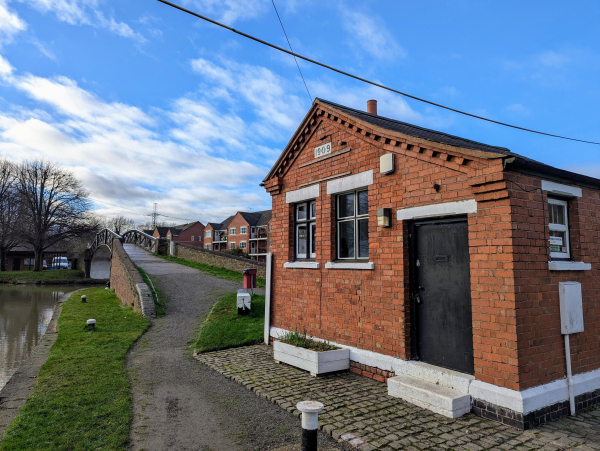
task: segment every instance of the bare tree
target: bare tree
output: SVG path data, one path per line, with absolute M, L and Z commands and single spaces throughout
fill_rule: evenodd
M 0 161 L 0 271 L 6 271 L 6 259 L 7 253 L 21 242 L 22 238 L 20 234 L 20 214 L 21 208 L 20 197 L 16 187 L 16 169 L 14 164 L 3 157 Z
M 116 233 L 120 235 L 125 232 L 134 228 L 135 228 L 135 223 L 133 220 L 120 215 L 112 217 L 107 220 L 107 227 Z
M 85 234 L 98 228 L 98 223 L 85 213 L 90 209 L 90 204 L 87 198 L 88 193 L 83 187 L 80 180 L 75 177 L 73 173 L 44 160 L 32 160 L 20 164 L 17 169 L 16 183 L 23 207 L 22 235 L 24 240 L 33 247 L 35 255 L 34 271 L 40 271 L 42 267 L 42 256 L 45 249 L 61 241 L 71 239 Z

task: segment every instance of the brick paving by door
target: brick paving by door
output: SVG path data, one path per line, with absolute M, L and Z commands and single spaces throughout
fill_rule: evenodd
M 296 403 L 303 400 L 318 400 L 326 405 L 320 416 L 319 428 L 336 439 L 347 441 L 363 451 L 378 450 L 465 450 L 469 451 L 490 450 L 546 450 L 550 451 L 568 449 L 583 451 L 600 450 L 600 409 L 581 411 L 576 418 L 568 417 L 533 430 L 523 431 L 469 414 L 455 420 L 431 412 L 387 395 L 387 385 L 350 373 L 343 373 L 314 377 L 303 371 L 284 364 L 275 364 L 271 348 L 264 344 L 209 353 L 196 356 L 199 361 L 297 416 Z

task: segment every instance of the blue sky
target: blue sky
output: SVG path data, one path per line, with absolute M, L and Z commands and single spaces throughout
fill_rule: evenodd
M 217 221 L 236 211 L 270 209 L 270 197 L 258 186 L 311 105 L 292 58 L 151 0 L 106 1 L 98 0 L 0 0 L 0 154 L 16 160 L 44 157 L 74 170 L 84 181 L 100 215 L 123 214 L 142 221 L 155 202 L 172 223 L 186 220 Z M 596 1 L 560 2 L 556 1 L 502 2 L 478 1 L 276 1 L 294 51 L 406 92 L 477 114 L 539 130 L 600 142 L 600 27 L 600 3 Z M 548 164 L 600 178 L 600 147 L 538 136 L 466 118 L 392 94 L 301 61 L 310 94 L 363 110 L 369 98 L 379 101 L 379 114 L 509 149 Z M 270 0 L 180 0 L 179 4 L 281 46 L 287 45 Z

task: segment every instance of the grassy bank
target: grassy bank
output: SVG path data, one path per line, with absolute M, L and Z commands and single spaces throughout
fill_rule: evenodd
M 264 319 L 265 297 L 261 295 L 252 295 L 250 315 L 240 317 L 237 313 L 237 293 L 230 293 L 221 297 L 214 305 L 211 312 L 206 315 L 194 341 L 193 346 L 198 352 L 203 352 L 259 343 L 264 339 Z
M 195 262 L 180 258 L 161 255 L 156 255 L 159 257 L 169 261 L 191 267 L 216 277 L 242 283 L 243 281 L 243 277 L 240 271 L 235 271 L 203 263 Z M 257 278 L 257 286 L 262 288 L 266 287 L 266 280 L 263 278 Z
M 0 446 L 0 451 L 17 450 L 125 450 L 129 435 L 131 416 L 131 401 L 130 384 L 125 364 L 126 352 L 149 325 L 149 320 L 127 307 L 122 307 L 113 291 L 100 288 L 93 288 L 75 293 L 64 305 L 58 322 L 59 334 L 46 362 L 42 367 L 32 392 L 16 418 L 10 425 Z M 97 322 L 96 330 L 88 330 L 85 325 L 88 318 L 95 318 Z M 87 303 L 80 303 L 81 294 L 87 294 Z
M 135 265 L 138 270 L 144 281 L 150 288 L 153 292 L 153 296 L 155 305 L 156 315 L 158 318 L 165 316 L 166 312 L 166 303 L 168 300 L 167 296 L 163 293 L 157 280 L 148 274 L 141 268 L 139 266 Z
M 46 270 L 38 272 L 30 271 L 6 271 L 0 272 L 0 283 L 9 283 L 26 282 L 30 283 L 47 282 L 65 282 L 76 281 L 80 279 L 84 279 L 85 275 L 83 271 L 75 270 L 62 269 L 58 270 Z

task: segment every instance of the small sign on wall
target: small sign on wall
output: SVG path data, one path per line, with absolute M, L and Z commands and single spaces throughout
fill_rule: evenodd
M 332 148 L 331 143 L 326 143 L 326 144 L 319 146 L 314 149 L 314 158 L 318 158 L 331 153 L 332 152 Z

